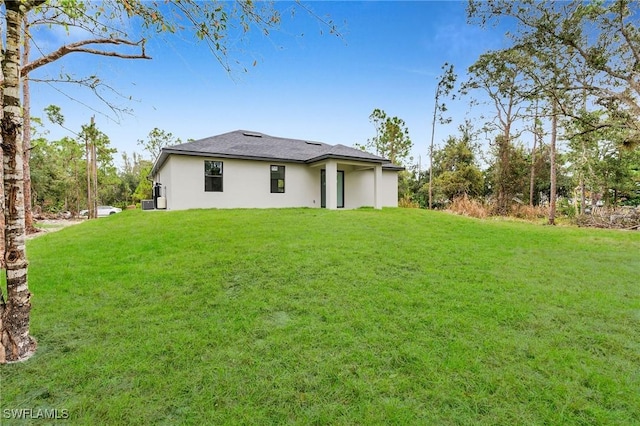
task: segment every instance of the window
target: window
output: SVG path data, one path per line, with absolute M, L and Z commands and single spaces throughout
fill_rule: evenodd
M 205 161 L 205 192 L 223 192 L 223 162 L 219 161 Z
M 285 166 L 270 165 L 270 169 L 271 171 L 270 175 L 271 189 L 271 193 L 285 193 Z

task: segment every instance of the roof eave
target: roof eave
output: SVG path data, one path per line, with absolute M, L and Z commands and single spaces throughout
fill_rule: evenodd
M 376 159 L 356 156 L 352 156 L 329 154 L 322 154 L 322 155 L 314 157 L 303 162 L 308 164 L 331 159 L 341 160 L 356 161 L 371 163 L 382 164 L 388 161 L 382 158 Z
M 158 157 L 155 161 L 150 172 L 150 176 L 153 177 L 156 175 L 166 161 L 167 157 L 168 159 L 168 154 L 164 151 L 166 151 L 166 148 L 162 148 L 160 155 Z
M 163 148 L 162 152 L 152 170 L 151 175 L 154 176 L 159 171 L 170 155 L 181 155 L 201 157 L 249 160 L 262 161 L 274 161 L 292 163 L 298 163 L 302 164 L 307 161 L 288 158 L 273 157 L 265 156 L 237 155 L 212 152 L 188 151 Z
M 382 166 L 384 170 L 399 171 L 404 171 L 407 169 L 403 166 L 401 166 L 391 163 L 386 163 L 382 165 Z

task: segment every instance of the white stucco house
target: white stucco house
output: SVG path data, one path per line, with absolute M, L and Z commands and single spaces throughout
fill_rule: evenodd
M 159 184 L 163 207 L 172 210 L 200 208 L 245 208 L 320 207 L 331 209 L 343 208 L 349 209 L 367 206 L 378 208 L 393 206 L 397 208 L 398 186 L 398 172 L 404 169 L 383 158 L 354 148 L 317 142 L 276 137 L 252 131 L 237 130 L 219 135 L 165 148 L 161 152 L 152 169 L 151 175 L 155 184 Z

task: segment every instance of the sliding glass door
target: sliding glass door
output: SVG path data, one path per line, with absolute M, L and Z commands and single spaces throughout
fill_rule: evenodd
M 337 173 L 337 208 L 344 208 L 344 171 L 339 170 Z M 326 170 L 322 168 L 321 173 L 321 207 L 326 209 Z

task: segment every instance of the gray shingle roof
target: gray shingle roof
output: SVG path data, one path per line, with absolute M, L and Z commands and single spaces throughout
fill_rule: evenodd
M 402 167 L 391 164 L 387 159 L 353 148 L 342 145 L 331 145 L 319 142 L 276 137 L 252 131 L 239 130 L 169 147 L 163 149 L 152 170 L 152 175 L 157 171 L 171 154 L 229 158 L 268 160 L 278 160 L 288 162 L 311 163 L 331 158 L 346 160 L 355 160 L 383 164 L 384 169 L 393 169 L 402 170 Z

